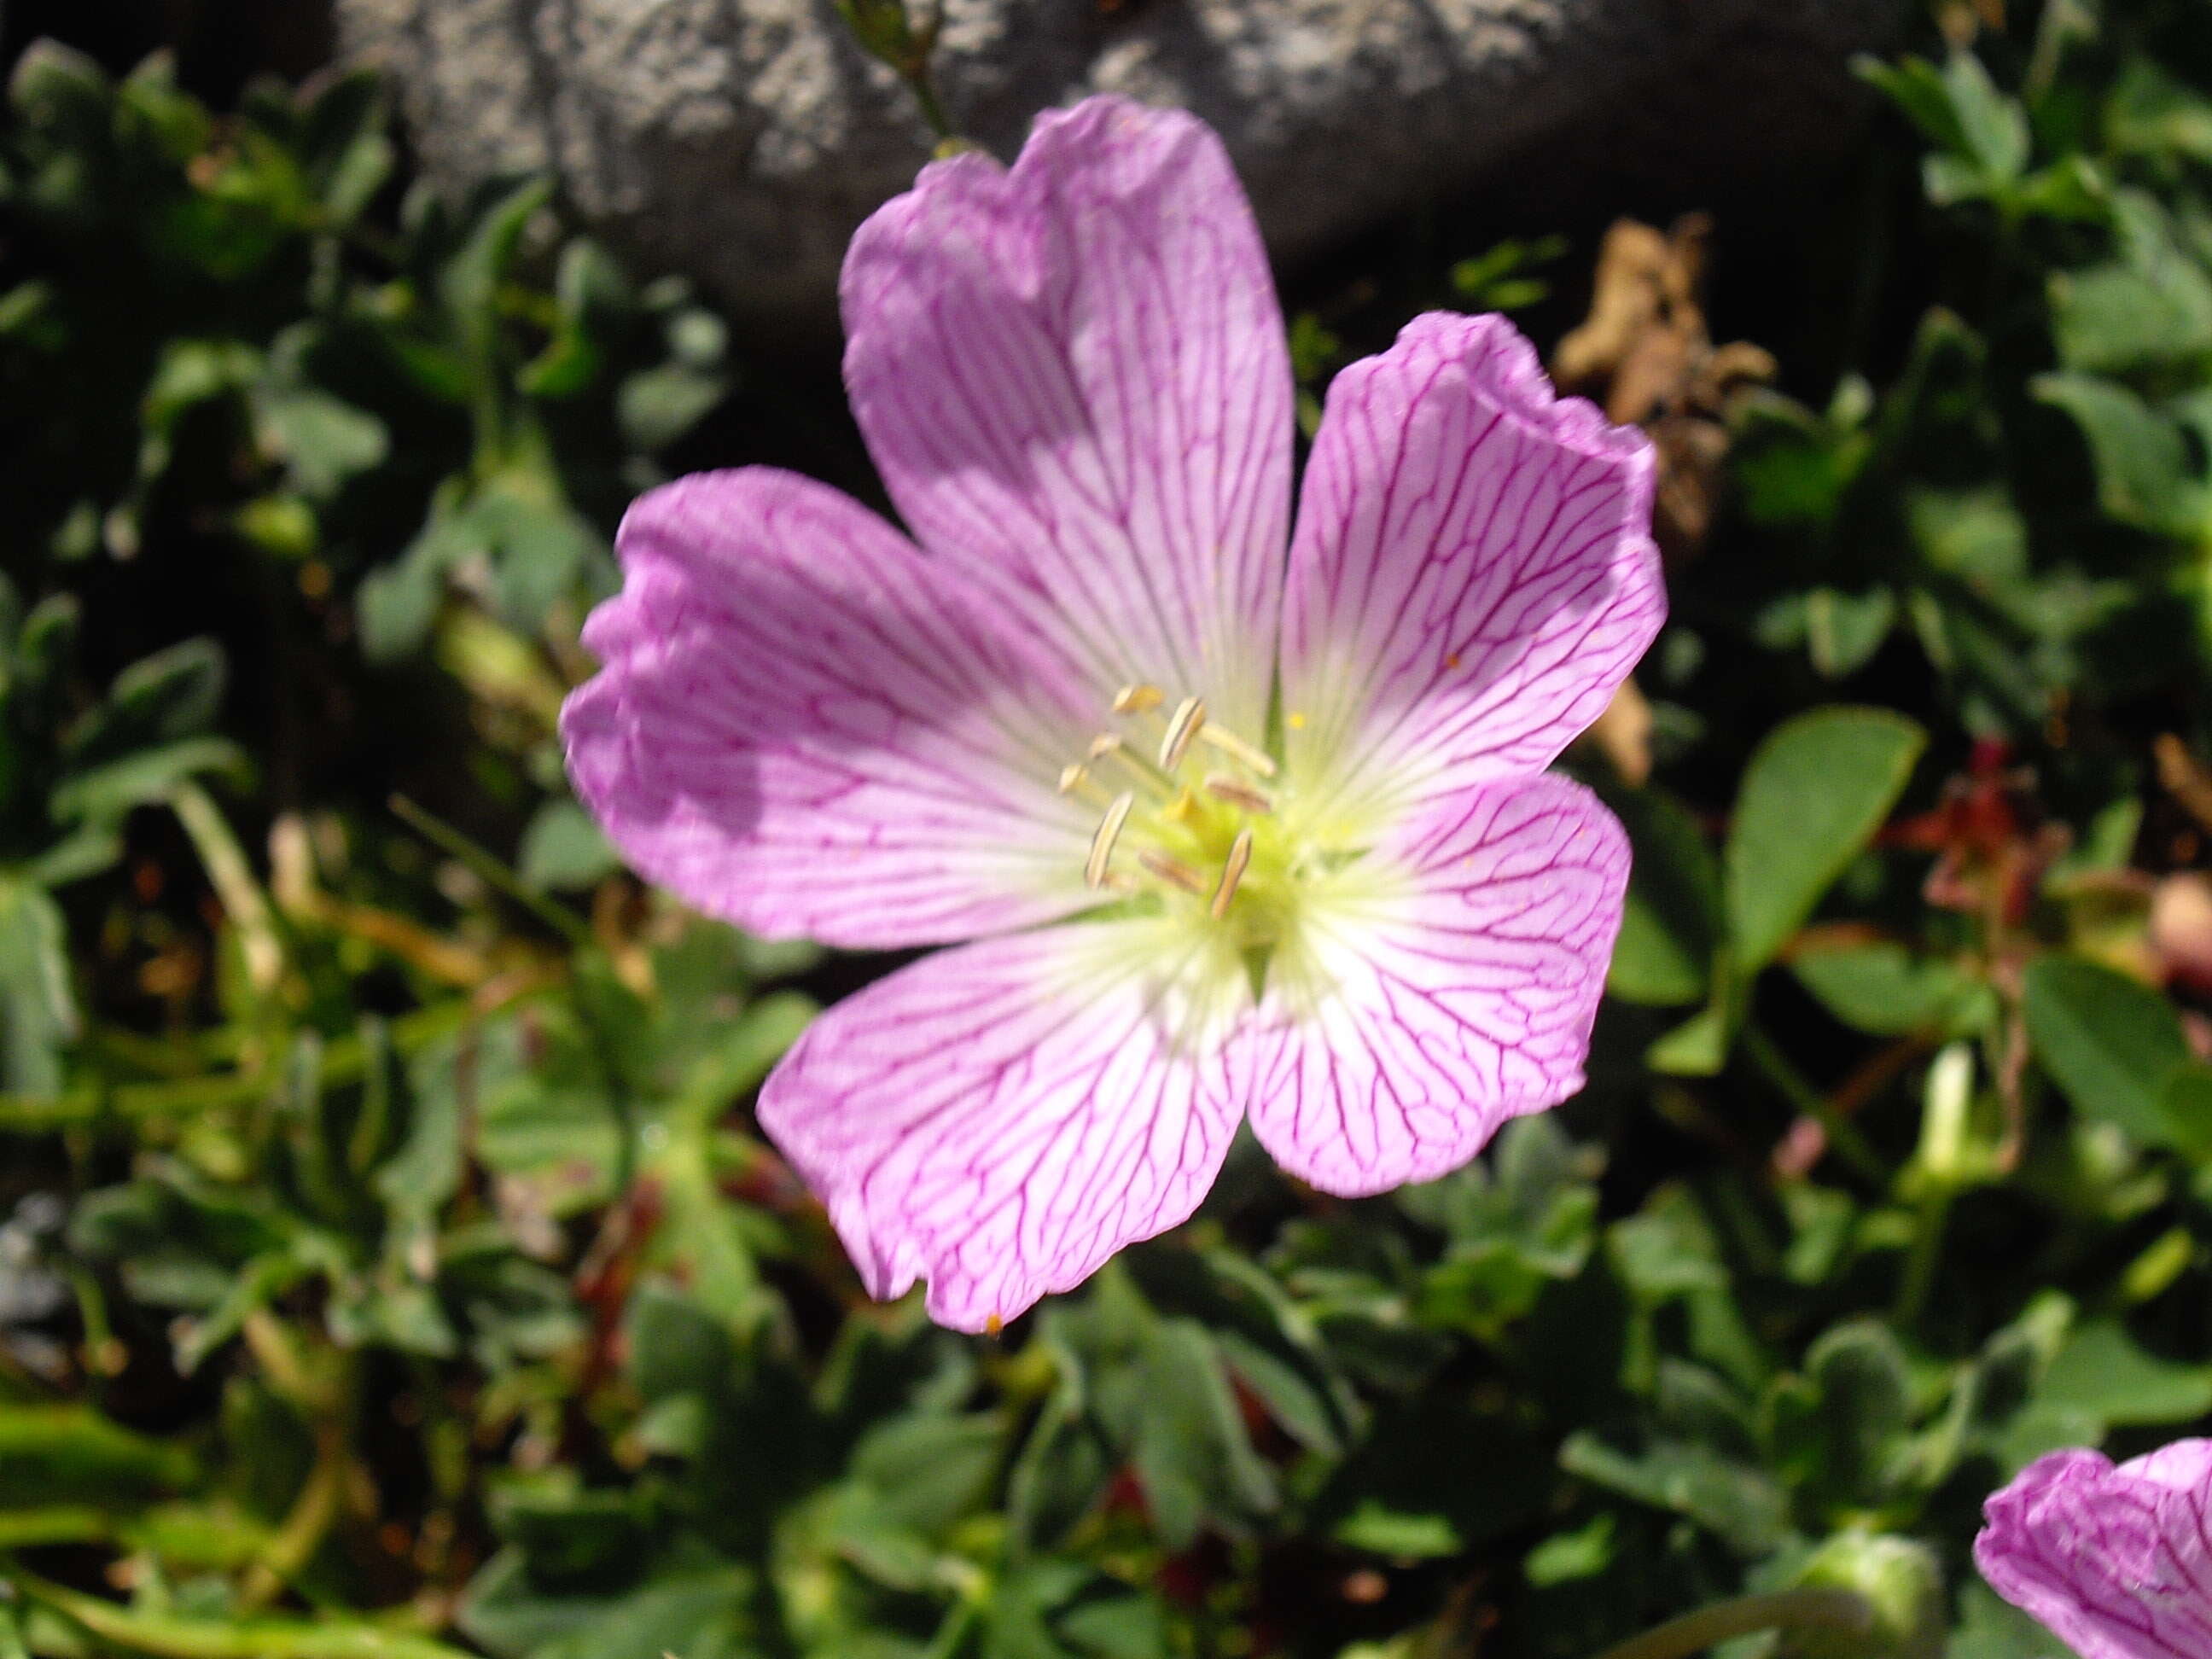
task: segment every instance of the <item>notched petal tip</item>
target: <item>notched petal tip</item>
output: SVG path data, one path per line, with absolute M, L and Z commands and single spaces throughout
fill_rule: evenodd
M 653 491 L 632 507 L 617 538 L 624 586 L 589 618 L 585 638 L 604 665 L 564 706 L 561 732 L 576 792 L 633 868 L 699 909 L 769 938 L 805 938 L 863 949 L 932 944 L 1047 921 L 1088 902 L 1076 882 L 1084 815 L 1054 791 L 1036 744 L 1052 753 L 1055 717 L 1074 720 L 1084 699 L 1062 672 L 1033 658 L 891 527 L 842 493 L 795 474 L 754 468 L 694 476 Z M 1076 741 L 1072 723 L 1056 747 Z
M 1040 118 L 1013 166 L 935 167 L 863 222 L 848 247 L 841 279 L 845 378 L 855 417 L 890 495 L 921 545 L 1091 679 L 1101 700 L 1125 683 L 1158 680 L 1180 695 L 1201 690 L 1229 722 L 1255 726 L 1264 715 L 1290 500 L 1295 400 L 1285 336 L 1258 225 L 1218 137 L 1188 112 L 1102 97 Z
M 872 1296 L 894 1297 L 926 1279 L 932 1319 L 969 1333 L 1013 1319 L 1042 1297 L 1074 1288 L 1121 1248 L 1181 1224 L 1211 1188 L 1243 1107 L 1220 1045 L 1179 1042 L 1161 935 L 1138 924 L 1109 922 L 989 940 L 940 953 L 889 975 L 820 1016 L 763 1087 L 757 1113 L 763 1129 L 822 1200 Z
M 1581 396 L 1559 396 L 1535 348 L 1506 315 L 1498 313 L 1475 316 L 1441 312 L 1420 314 L 1404 326 L 1398 337 L 1399 345 L 1413 347 L 1462 367 L 1480 392 L 1504 413 L 1578 454 L 1615 462 L 1643 480 L 1642 516 L 1649 520 L 1650 489 L 1656 477 L 1656 453 L 1648 435 L 1637 426 L 1615 424 L 1594 404 Z
M 1625 892 L 1630 858 L 1626 834 L 1610 811 L 1580 784 L 1551 775 L 1478 789 L 1437 806 L 1376 856 L 1395 876 L 1342 921 L 1322 915 L 1270 997 L 1251 1115 L 1259 1139 L 1285 1168 L 1322 1191 L 1356 1197 L 1441 1176 L 1477 1155 L 1507 1120 L 1550 1109 L 1578 1091 Z M 1324 988 L 1301 1006 L 1301 985 Z
M 2206 1525 L 2212 1502 L 2212 1447 L 2185 1441 L 2117 1468 L 2100 1453 L 2082 1449 L 2054 1452 L 2035 1462 L 1985 1503 L 1985 1527 L 1974 1542 L 1975 1562 L 1991 1588 L 2047 1627 L 2084 1659 L 2194 1659 L 2212 1650 L 2212 1533 Z
M 1433 313 L 1413 319 L 1389 351 L 1351 366 L 1336 376 L 1306 475 L 1287 583 L 1281 675 L 1285 702 L 1309 722 L 1288 741 L 1303 763 L 1326 770 L 1336 796 L 1357 802 L 1430 798 L 1458 787 L 1540 771 L 1600 714 L 1663 625 L 1668 600 L 1650 525 L 1656 461 L 1642 434 L 1611 425 L 1588 403 L 1555 398 L 1533 350 L 1506 319 Z

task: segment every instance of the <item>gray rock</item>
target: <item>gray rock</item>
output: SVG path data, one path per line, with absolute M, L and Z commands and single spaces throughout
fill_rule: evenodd
M 1278 257 L 1296 259 L 1551 142 L 1587 155 L 1592 131 L 1639 153 L 1656 144 L 1696 169 L 1728 145 L 1753 144 L 1762 163 L 1832 149 L 1846 127 L 1848 52 L 1888 39 L 1907 0 L 946 0 L 936 81 L 960 131 L 1010 157 L 1037 109 L 1103 89 L 1194 109 L 1225 136 Z M 430 175 L 455 189 L 489 174 L 551 167 L 575 212 L 650 265 L 690 271 L 740 312 L 806 325 L 830 316 L 837 265 L 850 230 L 874 205 L 908 185 L 932 143 L 910 93 L 851 40 L 829 0 L 337 0 L 342 36 L 351 54 L 392 68 Z

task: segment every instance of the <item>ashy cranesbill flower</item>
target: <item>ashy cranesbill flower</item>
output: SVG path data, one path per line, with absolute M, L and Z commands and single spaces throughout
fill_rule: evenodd
M 1290 536 L 1294 386 L 1261 240 L 1218 140 L 1193 117 L 1100 98 L 1042 119 L 1012 170 L 973 153 L 935 163 L 856 234 L 842 275 L 847 382 L 860 427 L 912 540 L 839 492 L 763 467 L 690 477 L 646 495 L 621 527 L 623 591 L 592 617 L 584 638 L 605 666 L 568 702 L 562 723 L 575 786 L 635 868 L 703 909 L 760 933 L 870 949 L 967 942 L 896 972 L 822 1015 L 763 1090 L 761 1122 L 820 1196 L 873 1294 L 890 1297 L 926 1277 L 935 1318 L 986 1330 L 1193 1212 L 1243 1118 L 1286 1169 L 1330 1194 L 1371 1194 L 1466 1162 L 1504 1121 L 1577 1091 L 1630 860 L 1620 825 L 1587 792 L 1543 769 L 1599 712 L 1656 632 L 1665 605 L 1649 526 L 1651 453 L 1583 402 L 1555 402 L 1531 349 L 1503 319 L 1428 314 L 1334 382 Z
M 2182 1440 L 2118 1467 L 2094 1450 L 2064 1450 L 2040 1458 L 1985 1504 L 1986 1526 L 1976 1540 L 1975 1556 L 1983 1575 L 1999 1594 L 2034 1617 L 2084 1659 L 2204 1659 L 2212 1654 L 2212 1440 Z

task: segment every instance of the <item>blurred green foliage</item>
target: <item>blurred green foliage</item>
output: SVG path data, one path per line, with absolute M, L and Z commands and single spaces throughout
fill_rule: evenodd
M 551 727 L 622 507 L 738 386 L 730 331 L 674 281 L 639 283 L 521 179 L 452 204 L 404 185 L 378 84 L 356 76 L 208 111 L 155 58 L 121 81 L 52 46 L 15 65 L 0 146 L 0 1653 L 526 1659 L 1578 1659 L 1709 1602 L 1797 1590 L 1867 1595 L 1874 1629 L 1740 1636 L 1729 1656 L 2057 1656 L 1973 1580 L 1966 1551 L 1985 1492 L 2051 1447 L 2143 1448 L 2212 1415 L 2212 38 L 2182 0 L 2052 1 L 1999 30 L 1864 68 L 1881 115 L 1865 196 L 1864 346 L 1832 386 L 1747 390 L 1727 404 L 1719 527 L 1673 555 L 1674 623 L 1643 671 L 1650 732 L 1572 757 L 1631 825 L 1638 865 L 1586 1095 L 1441 1182 L 1353 1204 L 1296 1189 L 1243 1145 L 1200 1217 L 986 1342 L 866 1303 L 821 1214 L 751 1125 L 750 1094 L 815 1007 L 877 968 L 748 939 L 636 884 L 563 790 Z M 1552 237 L 1437 262 L 1433 302 L 1540 310 L 1589 260 Z M 1293 325 L 1304 414 L 1366 326 L 1342 306 Z M 854 5 L 891 56 L 925 54 L 902 16 Z

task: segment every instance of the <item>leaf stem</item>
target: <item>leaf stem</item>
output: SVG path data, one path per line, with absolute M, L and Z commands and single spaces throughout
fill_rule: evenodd
M 1954 1194 L 1952 1188 L 1944 1185 L 1923 1198 L 1916 1212 L 1913 1235 L 1899 1288 L 1895 1313 L 1897 1322 L 1908 1328 L 1917 1324 L 1926 1310 L 1934 1285 Z
M 1747 1021 L 1739 1034 L 1740 1048 L 1758 1070 L 1798 1111 L 1820 1123 L 1835 1151 L 1860 1174 L 1886 1190 L 1891 1183 L 1890 1172 L 1861 1133 L 1817 1090 L 1805 1079 L 1770 1037 L 1759 1026 Z
M 96 1125 L 111 1117 L 130 1121 L 173 1115 L 190 1115 L 248 1104 L 264 1096 L 270 1085 L 269 1075 L 257 1069 L 116 1086 L 109 1089 L 80 1088 L 53 1098 L 0 1093 L 0 1133 L 47 1133 L 65 1127 Z M 391 1023 L 392 1045 L 404 1054 L 411 1054 L 434 1040 L 460 1028 L 483 1012 L 466 999 L 456 999 L 418 1010 Z M 332 1089 L 359 1081 L 367 1066 L 366 1052 L 357 1036 L 335 1039 L 326 1046 L 319 1070 L 321 1086 Z
M 23 1595 L 59 1613 L 107 1643 L 165 1659 L 469 1659 L 461 1650 L 412 1632 L 386 1630 L 364 1622 L 325 1625 L 298 1621 L 220 1622 L 143 1613 L 48 1581 L 9 1563 L 3 1574 Z
M 1874 1609 L 1863 1597 L 1851 1591 L 1827 1589 L 1798 1589 L 1725 1601 L 1669 1621 L 1606 1650 L 1598 1659 L 1686 1659 L 1722 1641 L 1774 1628 L 1815 1628 L 1863 1635 L 1874 1627 Z
M 254 989 L 264 996 L 275 989 L 283 973 L 284 953 L 272 912 L 241 846 L 222 813 L 201 785 L 186 781 L 171 790 L 168 802 L 193 844 L 228 917 L 239 931 L 244 959 Z
M 473 840 L 404 795 L 395 794 L 389 800 L 390 810 L 416 832 L 468 868 L 471 872 L 559 933 L 570 945 L 580 948 L 594 944 L 587 925 L 568 908 L 531 890 L 507 865 Z

